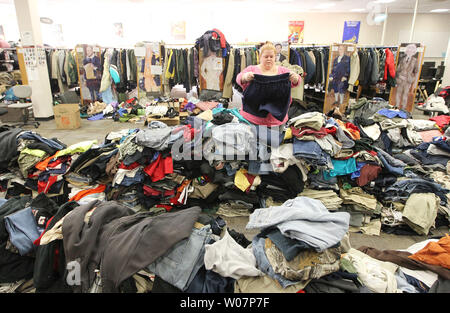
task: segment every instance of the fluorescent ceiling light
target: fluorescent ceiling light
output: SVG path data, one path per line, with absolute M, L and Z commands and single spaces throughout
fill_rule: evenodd
M 293 2 L 293 0 L 274 0 L 277 2 Z
M 435 10 L 431 10 L 430 12 L 435 13 L 444 12 L 448 12 L 450 9 L 433 9 Z
M 349 11 L 354 12 L 363 12 L 366 10 L 363 8 L 354 8 L 356 9 L 352 9 Z
M 318 5 L 314 8 L 319 9 L 324 9 L 332 7 L 336 5 L 336 3 L 323 3 Z
M 395 0 L 378 0 L 374 1 L 374 3 L 391 3 L 397 1 Z

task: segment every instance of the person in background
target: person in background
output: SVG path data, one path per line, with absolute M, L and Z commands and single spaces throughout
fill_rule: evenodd
M 282 74 L 289 73 L 289 79 L 292 88 L 296 87 L 300 82 L 301 77 L 297 74 L 284 67 L 275 64 L 277 51 L 274 45 L 270 42 L 266 42 L 260 49 L 260 64 L 256 65 L 250 65 L 237 75 L 236 81 L 241 86 L 244 91 L 254 79 L 254 74 L 269 76 L 274 76 Z M 241 109 L 240 112 L 243 117 L 254 124 L 270 126 L 278 126 L 286 123 L 288 119 L 287 113 L 283 121 L 278 121 L 270 112 L 265 118 L 258 117 L 250 114 Z
M 285 56 L 281 53 L 282 49 L 282 45 L 278 43 L 275 46 L 277 52 L 276 56 L 276 60 L 277 62 L 281 62 L 285 60 L 286 58 L 286 56 Z
M 90 91 L 92 103 L 100 99 L 99 94 L 101 74 L 99 70 L 100 66 L 100 61 L 99 57 L 95 55 L 94 51 L 92 46 L 86 46 L 86 56 L 83 61 L 84 73 L 84 77 L 86 81 L 86 86 Z

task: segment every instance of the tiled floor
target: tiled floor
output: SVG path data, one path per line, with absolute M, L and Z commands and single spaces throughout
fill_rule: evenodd
M 82 141 L 96 139 L 100 144 L 109 132 L 132 128 L 144 128 L 143 124 L 121 123 L 110 120 L 90 121 L 83 118 L 81 128 L 73 130 L 61 130 L 57 129 L 54 120 L 46 121 L 41 123 L 38 129 L 31 127 L 23 127 L 26 129 L 34 130 L 43 136 L 49 138 L 57 138 L 66 144 L 69 145 Z M 350 235 L 351 247 L 358 248 L 361 246 L 368 246 L 383 250 L 386 249 L 404 249 L 417 242 L 429 239 L 425 236 L 406 236 L 392 235 L 383 233 L 379 236 L 371 236 L 362 234 L 352 233 Z M 228 227 L 245 234 L 250 241 L 258 232 L 258 230 L 246 230 L 245 227 L 249 218 L 243 217 L 237 217 L 235 218 L 224 218 L 227 222 Z M 441 236 L 449 232 L 449 228 L 445 227 L 432 231 L 432 235 L 436 235 Z M 428 116 L 421 114 L 421 111 L 414 112 L 414 117 L 418 119 L 428 119 Z

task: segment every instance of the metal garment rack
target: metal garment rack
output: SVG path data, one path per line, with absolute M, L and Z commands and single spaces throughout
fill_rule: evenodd
M 393 46 L 377 45 L 357 45 L 357 48 L 398 48 L 398 46 Z
M 330 44 L 316 44 L 312 43 L 314 44 L 289 44 L 289 47 L 296 48 L 315 47 L 328 47 L 332 45 Z

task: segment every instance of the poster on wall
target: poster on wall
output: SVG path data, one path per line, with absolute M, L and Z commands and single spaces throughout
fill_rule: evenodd
M 208 55 L 204 55 L 203 50 L 204 49 L 200 49 L 199 54 L 199 64 L 200 68 L 199 75 L 200 90 L 223 91 L 224 81 L 224 71 L 225 63 L 224 58 L 211 51 L 210 51 Z
M 289 61 L 289 46 L 288 42 L 284 41 L 285 42 L 275 42 L 274 44 L 277 52 L 275 60 L 277 62 L 282 62 L 285 60 Z
M 424 57 L 425 46 L 418 43 L 401 43 L 399 51 L 397 55 L 396 70 L 396 87 L 391 88 L 390 98 L 389 100 L 390 104 L 397 108 L 410 112 L 413 110 L 417 88 Z
M 135 52 L 137 68 L 138 94 L 138 98 L 148 97 L 150 98 L 160 96 L 162 93 L 161 77 L 162 73 L 161 46 L 159 42 L 143 42 L 135 45 Z
M 361 22 L 359 21 L 345 21 L 344 24 L 343 38 L 342 41 L 344 43 L 358 43 L 360 28 Z
M 173 39 L 180 40 L 185 40 L 186 38 L 186 21 L 179 21 L 177 22 L 172 22 L 171 25 L 171 34 Z
M 288 42 L 291 43 L 303 43 L 304 39 L 304 21 L 289 21 L 289 31 Z
M 350 73 L 350 62 L 351 54 L 353 54 L 356 49 L 356 45 L 352 44 L 332 44 L 330 51 L 330 65 L 328 69 L 327 81 L 325 99 L 323 111 L 326 114 L 332 110 L 338 108 L 341 113 L 345 112 L 348 102 L 349 102 L 348 81 Z
M 114 34 L 116 37 L 123 38 L 123 24 L 121 23 L 113 23 L 114 30 Z
M 54 35 L 57 47 L 58 46 L 63 46 L 64 44 L 64 39 L 63 35 L 62 24 L 54 24 Z
M 99 91 L 102 77 L 101 64 L 101 50 L 100 46 L 82 44 L 75 47 L 80 89 L 80 93 L 81 103 L 84 105 L 98 101 L 102 101 L 101 95 Z

